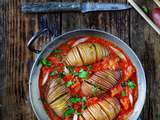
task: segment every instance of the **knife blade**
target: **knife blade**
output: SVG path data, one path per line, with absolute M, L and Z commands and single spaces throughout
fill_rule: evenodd
M 45 3 L 23 3 L 21 6 L 21 8 L 22 12 L 27 13 L 40 13 L 57 12 L 61 12 L 76 11 L 78 12 L 79 11 L 83 13 L 89 12 L 102 11 L 116 11 L 130 9 L 131 7 L 130 5 L 122 3 L 95 3 L 87 2 L 83 3 L 73 2 L 49 2 Z

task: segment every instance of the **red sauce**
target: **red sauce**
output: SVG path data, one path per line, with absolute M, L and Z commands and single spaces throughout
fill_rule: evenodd
M 138 87 L 136 74 L 136 70 L 130 59 L 128 57 L 123 51 L 123 50 L 112 43 L 112 42 L 104 40 L 101 38 L 90 36 L 84 36 L 76 38 L 75 38 L 68 40 L 68 42 L 59 46 L 58 49 L 62 51 L 58 53 L 54 57 L 51 53 L 46 59 L 52 64 L 49 67 L 43 66 L 41 68 L 39 80 L 39 87 L 40 93 L 44 107 L 46 110 L 51 120 L 59 120 L 63 119 L 59 117 L 55 114 L 53 109 L 51 109 L 44 99 L 45 99 L 45 94 L 44 89 L 43 80 L 46 74 L 47 73 L 51 73 L 55 67 L 59 73 L 63 71 L 63 66 L 66 66 L 65 65 L 62 61 L 64 56 L 66 56 L 69 51 L 74 43 L 77 41 L 75 40 L 85 37 L 89 38 L 84 42 L 80 43 L 80 44 L 89 43 L 97 43 L 108 48 L 109 50 L 109 56 L 108 56 L 101 61 L 96 63 L 92 64 L 92 69 L 88 70 L 89 76 L 88 74 L 88 79 L 94 73 L 101 70 L 108 69 L 112 69 L 116 70 L 117 69 L 121 69 L 122 71 L 122 77 L 118 84 L 112 88 L 109 92 L 105 93 L 108 95 L 106 96 L 117 97 L 121 105 L 121 109 L 117 117 L 117 119 L 121 120 L 125 118 L 128 114 L 129 116 L 133 110 L 135 102 L 136 102 L 138 94 Z M 80 77 L 78 82 L 77 82 L 73 85 L 69 87 L 71 96 L 73 94 L 77 94 L 81 97 L 83 97 L 83 93 L 80 91 L 80 87 L 83 81 Z M 99 97 L 91 97 L 93 98 L 88 98 L 86 102 L 87 107 L 89 106 L 97 103 L 98 99 L 102 99 Z M 111 47 L 112 47 L 120 51 L 124 55 L 126 59 L 121 59 L 117 62 L 118 57 L 115 53 Z M 128 84 L 128 80 L 129 80 L 136 84 L 135 88 L 133 89 L 128 87 L 126 84 Z M 74 71 L 78 72 L 82 69 L 87 70 L 87 66 L 82 66 L 80 67 L 74 67 Z M 73 76 L 71 75 L 67 75 L 63 77 L 64 82 L 66 82 L 70 80 Z M 72 106 L 80 112 L 79 108 L 83 105 L 81 103 L 77 103 Z M 51 76 L 49 74 L 48 78 L 49 80 L 57 77 L 57 75 Z M 132 99 L 131 101 L 129 96 L 133 96 L 133 101 Z M 125 95 L 123 94 L 122 96 L 122 92 L 124 93 L 125 91 Z M 56 57 L 59 56 L 61 57 Z

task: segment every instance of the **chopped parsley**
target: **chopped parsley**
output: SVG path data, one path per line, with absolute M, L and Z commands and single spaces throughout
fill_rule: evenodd
M 82 69 L 81 69 L 79 74 L 79 78 L 85 79 L 86 77 L 87 79 L 88 72 L 87 72 Z
M 63 78 L 65 76 L 63 72 L 62 72 L 58 74 L 58 78 Z
M 128 84 L 129 88 L 133 89 L 136 88 L 136 84 L 130 80 L 129 79 Z
M 56 55 L 56 58 L 59 59 L 62 57 L 60 55 Z
M 72 108 L 67 109 L 64 113 L 64 116 L 67 117 L 70 115 L 75 113 L 75 110 Z
M 54 76 L 56 73 L 56 71 L 52 71 L 50 74 L 50 76 Z
M 78 116 L 82 115 L 82 113 L 76 111 L 75 114 L 79 115 Z
M 65 85 L 67 87 L 69 87 L 73 85 L 74 83 L 72 81 L 68 81 Z
M 97 90 L 98 89 L 97 86 L 94 85 L 92 88 L 92 89 L 94 96 L 96 96 Z
M 82 102 L 86 102 L 87 98 L 86 100 L 86 97 L 82 97 L 82 101 L 81 99 Z
M 89 65 L 87 66 L 88 70 L 92 69 L 92 67 L 93 66 Z
M 150 11 L 150 9 L 145 6 L 142 6 L 142 9 L 147 15 Z
M 122 87 L 126 87 L 126 83 L 124 82 L 122 82 L 121 85 Z
M 73 97 L 75 98 L 71 98 L 68 100 L 72 103 L 76 103 L 81 101 L 81 99 L 79 98 Z
M 126 96 L 126 92 L 124 91 L 122 91 L 121 94 L 121 96 L 124 96 L 122 97 Z
M 82 103 L 82 105 L 81 110 L 84 111 L 86 107 L 85 102 L 87 101 L 86 97 L 82 97 L 81 101 Z
M 48 66 L 47 67 L 51 66 L 51 63 L 46 59 L 42 59 L 38 62 L 44 66 Z
M 73 74 L 74 76 L 78 76 L 80 74 L 78 72 L 74 72 Z
M 84 104 L 82 104 L 81 110 L 84 111 L 86 107 L 86 105 Z
M 58 49 L 56 49 L 52 52 L 54 56 L 55 55 L 58 53 L 61 53 L 62 51 Z
M 69 72 L 73 74 L 74 72 L 74 68 L 71 66 L 66 66 L 66 67 L 69 71 Z

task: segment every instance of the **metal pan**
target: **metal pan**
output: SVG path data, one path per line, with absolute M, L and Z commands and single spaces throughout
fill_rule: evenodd
M 146 80 L 144 71 L 139 59 L 130 47 L 120 39 L 109 33 L 98 30 L 88 29 L 83 29 L 71 31 L 59 36 L 55 38 L 50 38 L 50 42 L 40 51 L 41 50 L 35 50 L 32 46 L 32 45 L 37 38 L 43 33 L 47 31 L 47 28 L 44 29 L 37 33 L 32 37 L 28 43 L 28 47 L 31 51 L 36 53 L 38 54 L 31 71 L 29 85 L 29 95 L 31 104 L 34 111 L 36 115 L 39 120 L 48 120 L 49 118 L 44 108 L 43 107 L 41 100 L 39 99 L 40 97 L 38 85 L 40 71 L 41 65 L 38 64 L 38 61 L 42 58 L 46 58 L 50 53 L 53 49 L 57 48 L 60 44 L 65 43 L 68 39 L 79 36 L 84 36 L 84 35 L 100 37 L 108 40 L 111 41 L 122 49 L 128 57 L 129 57 L 136 68 L 137 72 L 138 84 L 138 98 L 136 103 L 134 107 L 134 110 L 132 114 L 129 119 L 130 120 L 137 120 L 141 112 L 145 102 L 146 92 Z

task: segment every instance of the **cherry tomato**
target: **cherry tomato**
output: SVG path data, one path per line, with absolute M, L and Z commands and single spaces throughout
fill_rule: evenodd
M 159 28 L 160 26 L 160 8 L 154 8 L 152 12 L 152 16 L 154 21 L 157 25 Z

